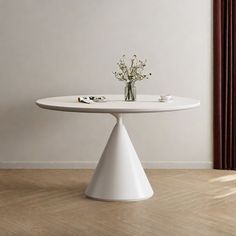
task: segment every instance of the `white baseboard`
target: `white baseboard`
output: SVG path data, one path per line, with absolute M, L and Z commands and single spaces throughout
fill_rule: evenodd
M 12 162 L 8 162 L 0 161 L 0 169 L 93 169 L 97 166 L 97 162 L 89 161 L 64 162 Z M 213 166 L 211 162 L 200 162 L 182 162 L 184 161 L 179 162 L 173 161 L 174 162 L 168 161 L 170 162 L 158 161 L 146 161 L 141 163 L 145 169 L 212 169 L 212 165 Z

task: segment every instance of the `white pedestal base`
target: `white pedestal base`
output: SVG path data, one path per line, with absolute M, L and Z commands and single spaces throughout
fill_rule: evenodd
M 98 164 L 89 186 L 87 188 L 85 193 L 88 197 L 93 198 L 100 200 L 111 201 L 136 201 L 143 200 L 149 198 L 153 195 L 153 191 L 144 171 L 124 125 L 123 126 L 121 115 L 117 114 L 113 114 L 117 119 L 117 123 L 114 127 L 103 153 Z

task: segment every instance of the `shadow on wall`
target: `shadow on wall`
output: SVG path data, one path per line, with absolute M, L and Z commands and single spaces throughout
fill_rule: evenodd
M 59 161 L 63 158 L 69 159 L 74 158 L 77 160 L 81 158 L 93 158 L 91 155 L 99 155 L 98 152 L 102 152 L 103 145 L 101 145 L 107 137 L 103 136 L 99 137 L 100 128 L 109 132 L 109 127 L 102 117 L 95 122 L 94 121 L 93 116 L 88 116 L 85 114 L 72 113 L 52 111 L 45 110 L 38 107 L 32 99 L 32 102 L 20 102 L 20 101 L 8 103 L 0 108 L 0 161 L 20 161 L 24 160 L 33 161 L 57 160 Z M 100 144 L 99 150 L 95 153 L 87 143 L 96 143 Z M 86 123 L 90 125 L 90 133 L 85 125 Z M 75 157 L 73 153 L 75 150 L 78 156 Z M 85 157 L 83 153 L 87 153 L 87 156 Z
M 29 139 L 32 135 L 35 137 L 44 130 L 47 129 L 55 123 L 56 115 L 52 121 L 49 113 L 45 111 L 40 113 L 35 103 L 32 100 L 32 103 L 19 103 L 19 102 L 9 105 L 9 102 L 5 108 L 1 108 L 0 115 L 1 127 L 0 125 L 1 134 L 0 138 L 3 139 L 2 141 L 10 139 L 10 140 L 15 139 L 19 140 L 20 139 Z M 59 116 L 56 122 L 59 122 Z

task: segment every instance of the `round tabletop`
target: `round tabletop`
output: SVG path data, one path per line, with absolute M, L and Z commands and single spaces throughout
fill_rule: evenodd
M 69 96 L 53 97 L 36 100 L 36 104 L 42 108 L 53 110 L 65 111 L 72 112 L 100 113 L 140 113 L 157 112 L 161 112 L 181 110 L 188 109 L 196 107 L 200 105 L 200 101 L 195 99 L 190 98 L 180 97 L 173 96 L 173 100 L 168 102 L 159 102 L 160 95 L 138 95 L 136 101 L 132 102 L 128 102 L 124 101 L 124 95 L 101 95 L 106 97 L 107 101 L 105 102 L 95 102 L 88 104 L 78 102 L 78 97 L 83 96 L 89 96 L 87 95 L 78 95 L 76 96 Z M 91 95 L 94 96 L 102 96 L 100 95 Z

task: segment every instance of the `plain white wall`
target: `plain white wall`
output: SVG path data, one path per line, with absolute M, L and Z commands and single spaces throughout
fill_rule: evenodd
M 116 68 L 116 63 L 122 54 L 132 55 L 137 54 L 140 58 L 148 60 L 148 69 L 153 75 L 151 79 L 137 83 L 138 93 L 155 94 L 165 93 L 196 98 L 201 100 L 201 108 L 173 113 L 129 115 L 125 116 L 125 123 L 141 160 L 149 167 L 209 167 L 212 160 L 212 46 L 212 4 L 211 0 L 86 0 L 0 0 L 0 167 L 7 167 L 14 162 L 18 166 L 27 166 L 27 162 L 77 162 L 77 168 L 80 162 L 94 163 L 100 156 L 110 132 L 115 122 L 114 118 L 108 115 L 54 112 L 38 108 L 34 103 L 37 98 L 61 95 L 123 93 L 124 84 L 114 78 L 112 73 Z

